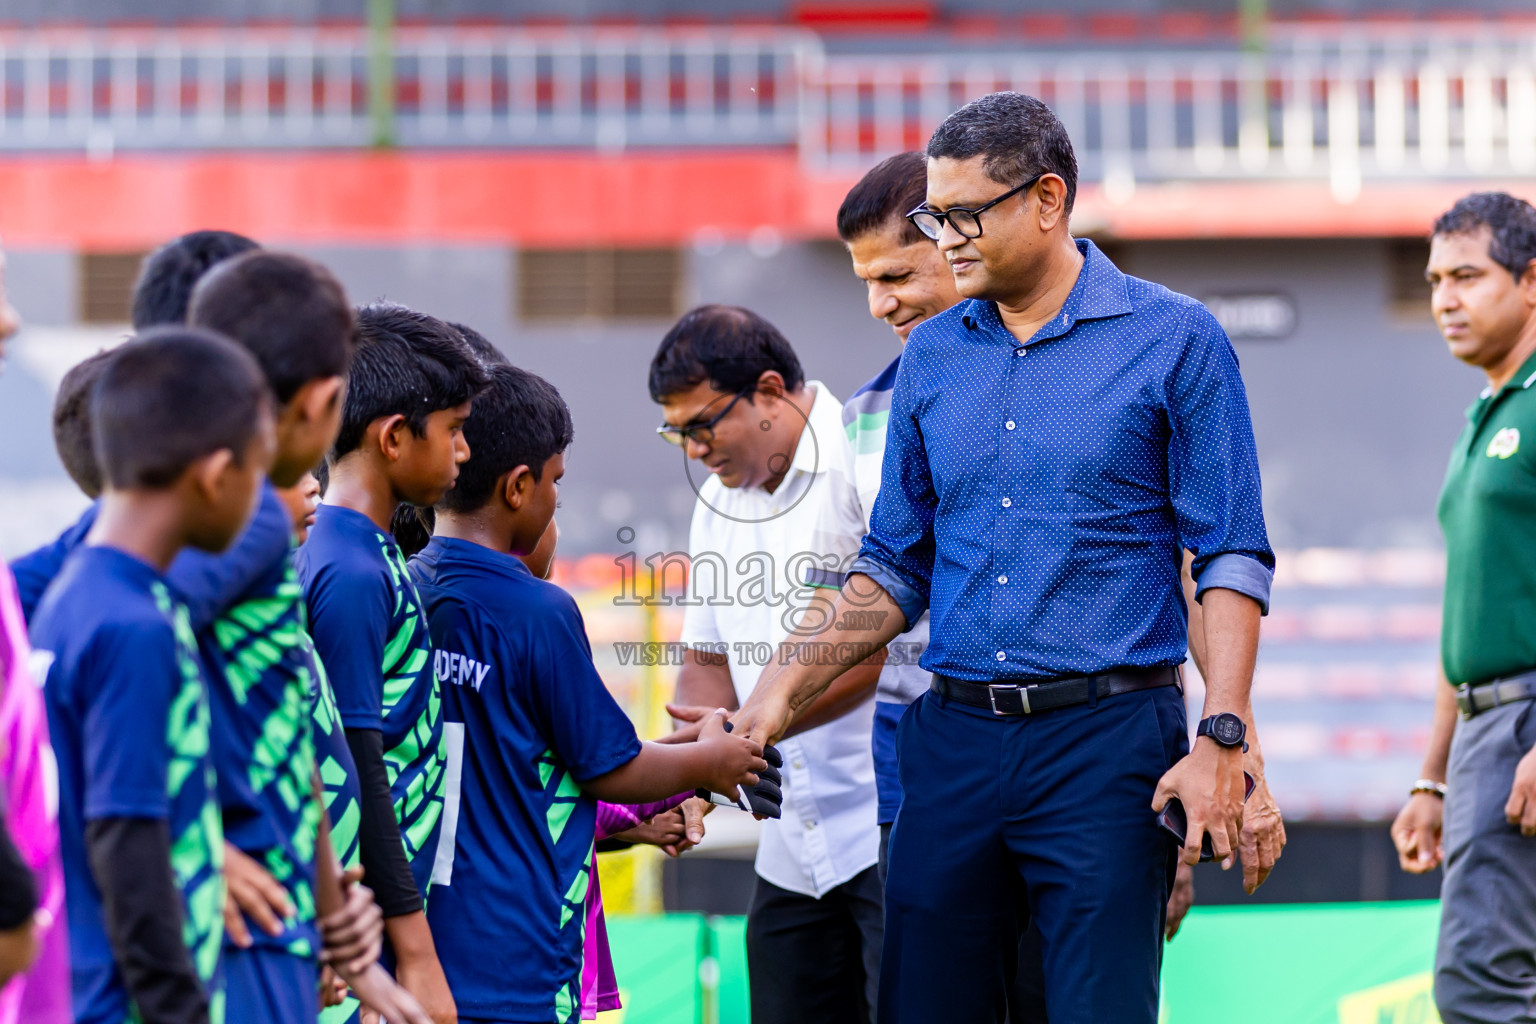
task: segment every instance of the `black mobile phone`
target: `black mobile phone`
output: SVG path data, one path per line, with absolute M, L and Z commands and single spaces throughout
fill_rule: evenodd
M 1158 824 L 1174 838 L 1181 848 L 1185 843 L 1187 831 L 1187 817 L 1181 801 L 1176 797 L 1170 799 L 1158 816 Z M 1208 830 L 1202 838 L 1200 860 L 1204 862 L 1216 860 L 1210 834 Z M 1245 788 L 1244 802 L 1250 797 L 1256 784 L 1253 776 L 1244 771 Z

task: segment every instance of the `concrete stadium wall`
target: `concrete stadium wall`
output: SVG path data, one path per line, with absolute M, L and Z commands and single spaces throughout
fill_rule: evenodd
M 1298 313 L 1295 334 L 1283 340 L 1236 342 L 1253 411 L 1265 489 L 1265 506 L 1273 541 L 1277 547 L 1438 547 L 1434 508 L 1450 449 L 1464 422 L 1462 414 L 1484 384 L 1480 374 L 1451 360 L 1428 314 L 1428 287 L 1424 287 L 1420 315 L 1403 318 L 1393 311 L 1387 245 L 1379 240 L 1328 241 L 1150 242 L 1125 246 L 1125 270 L 1194 295 L 1279 292 L 1293 298 Z

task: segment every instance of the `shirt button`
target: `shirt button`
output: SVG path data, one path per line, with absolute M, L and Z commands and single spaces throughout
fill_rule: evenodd
M 1001 575 L 997 577 L 997 582 L 1000 584 L 1007 584 L 1009 578 L 1005 575 Z
M 810 820 L 805 823 L 805 828 L 807 831 L 814 830 L 818 824 L 815 820 Z
M 1002 506 L 1006 508 L 1011 507 L 1011 498 L 1005 497 L 1001 501 Z
M 1015 422 L 1011 420 L 1005 422 L 1005 428 L 1011 431 L 1015 429 Z
M 797 759 L 792 762 L 792 767 L 797 770 L 803 769 L 804 765 L 803 760 Z
M 1006 661 L 1006 656 L 1005 652 L 1000 650 L 996 653 L 996 657 L 998 661 Z
M 1021 346 L 1015 350 L 1015 356 L 1023 356 L 1027 354 L 1027 347 Z

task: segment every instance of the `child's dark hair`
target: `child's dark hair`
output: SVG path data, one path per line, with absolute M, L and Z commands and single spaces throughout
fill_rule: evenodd
M 162 246 L 144 260 L 132 299 L 131 318 L 134 329 L 139 332 L 159 325 L 179 325 L 185 323 L 193 290 L 201 277 L 217 263 L 259 247 L 258 243 L 242 235 L 223 230 L 200 230 L 183 235 Z
M 52 428 L 56 450 L 67 473 L 86 496 L 93 499 L 99 496 L 103 488 L 102 474 L 97 463 L 91 419 L 91 393 L 113 355 L 111 350 L 103 350 L 77 364 L 66 373 L 59 386 L 52 413 Z
M 114 351 L 92 393 L 91 408 L 97 458 L 106 485 L 118 489 L 163 489 L 172 485 L 195 460 L 226 448 L 241 458 L 259 426 L 259 417 L 269 401 L 267 387 L 255 359 L 239 345 L 210 332 L 182 327 L 154 329 Z
M 299 255 L 257 250 L 225 261 L 206 273 L 194 290 L 188 312 L 188 324 L 214 330 L 238 342 L 256 357 L 279 403 L 287 403 L 303 385 L 315 380 L 345 375 L 356 344 L 356 320 L 341 285 L 326 268 Z
M 441 320 L 396 304 L 378 303 L 362 307 L 357 314 L 359 341 L 349 372 L 341 428 L 331 456 L 333 462 L 360 447 L 369 424 L 382 417 L 401 414 L 417 437 L 424 435 L 428 415 L 472 400 L 486 385 L 486 372 L 459 332 Z
M 449 322 L 448 325 L 459 332 L 465 342 L 485 366 L 506 364 L 509 362 L 505 355 L 491 342 L 475 329 L 461 323 Z
M 447 492 L 438 506 L 445 511 L 465 513 L 485 506 L 503 475 L 523 464 L 529 467 L 536 481 L 540 479 L 546 461 L 567 449 L 573 440 L 573 426 L 569 409 L 557 390 L 543 378 L 509 364 L 489 367 L 490 385 L 477 399 L 463 430 L 471 453 L 469 460 L 462 465 L 455 487 Z
M 410 558 L 424 549 L 431 540 L 435 519 L 435 510 L 402 503 L 397 506 L 391 522 L 390 531 L 405 558 Z

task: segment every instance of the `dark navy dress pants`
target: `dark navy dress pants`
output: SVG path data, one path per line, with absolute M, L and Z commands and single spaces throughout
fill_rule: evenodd
M 1041 935 L 1046 1003 L 1051 1024 L 1156 1024 L 1165 908 L 1176 865 L 1176 846 L 1158 826 L 1150 806 L 1158 779 L 1188 750 L 1186 714 L 1180 689 L 1169 686 L 1026 716 L 1002 718 L 929 692 L 901 720 L 897 740 L 904 799 L 892 833 L 886 896 L 886 927 L 879 1002 L 879 1024 L 1001 1023 L 1020 922 L 1033 918 Z

